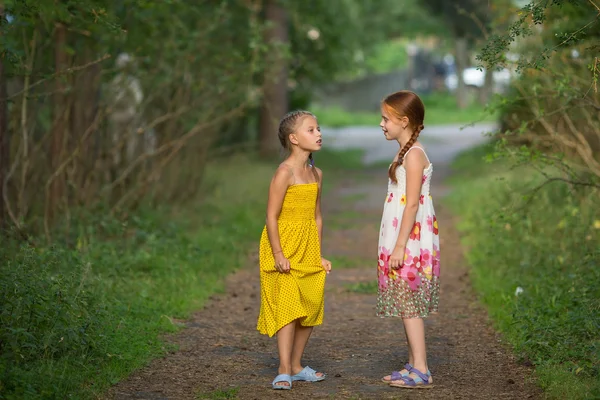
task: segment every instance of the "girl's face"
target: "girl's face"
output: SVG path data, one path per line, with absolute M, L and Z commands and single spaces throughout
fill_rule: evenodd
M 290 135 L 290 142 L 301 149 L 310 152 L 314 152 L 320 150 L 322 145 L 322 135 L 317 120 L 311 116 L 304 116 L 298 123 L 295 132 Z
M 403 117 L 399 119 L 397 117 L 390 115 L 383 106 L 381 109 L 382 119 L 380 123 L 380 126 L 387 140 L 399 140 L 406 133 L 408 126 L 408 122 L 409 122 L 407 117 Z

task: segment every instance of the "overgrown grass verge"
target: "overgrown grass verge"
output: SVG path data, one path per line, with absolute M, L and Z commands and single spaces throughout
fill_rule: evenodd
M 167 210 L 146 210 L 122 222 L 99 215 L 80 228 L 76 248 L 59 243 L 49 247 L 30 247 L 4 243 L 0 251 L 0 288 L 3 293 L 0 330 L 1 355 L 0 360 L 0 396 L 9 399 L 38 398 L 52 399 L 87 398 L 101 392 L 153 358 L 168 350 L 159 335 L 178 329 L 177 319 L 185 318 L 221 286 L 223 276 L 244 264 L 249 247 L 255 243 L 262 227 L 267 190 L 273 166 L 238 158 L 234 161 L 222 162 L 209 170 L 206 182 L 212 193 L 197 204 L 175 213 Z
M 491 150 L 488 146 L 464 153 L 455 163 L 454 190 L 449 199 L 455 213 L 461 217 L 460 229 L 471 269 L 471 279 L 497 328 L 505 334 L 517 353 L 535 365 L 538 382 L 551 398 L 562 399 L 600 398 L 600 268 L 600 210 L 597 192 L 571 192 L 568 186 L 557 182 L 546 185 L 532 197 L 524 196 L 545 179 L 533 170 L 520 168 L 512 171 L 504 161 L 482 166 L 482 156 Z
M 145 209 L 121 222 L 96 211 L 74 230 L 77 234 L 48 246 L 31 247 L 14 241 L 3 241 L 0 249 L 0 399 L 66 399 L 93 398 L 150 360 L 170 350 L 161 338 L 162 334 L 175 331 L 183 325 L 179 321 L 200 308 L 209 296 L 221 290 L 224 277 L 247 262 L 248 252 L 256 246 L 263 226 L 269 182 L 278 162 L 257 162 L 250 157 L 236 156 L 228 160 L 220 160 L 209 166 L 203 187 L 204 198 L 181 209 Z M 314 156 L 329 178 L 326 188 L 332 188 L 340 168 L 354 168 L 360 164 L 361 154 L 357 152 L 334 153 L 325 151 Z
M 488 122 L 497 120 L 496 116 L 488 113 L 483 105 L 473 102 L 466 108 L 461 110 L 457 108 L 455 99 L 451 94 L 443 93 L 437 93 L 426 96 L 421 96 L 426 108 L 425 126 L 452 124 L 467 124 L 475 122 Z M 318 117 L 320 125 L 330 127 L 361 126 L 377 126 L 381 119 L 380 111 L 366 112 L 350 112 L 338 107 L 323 107 L 317 104 L 313 104 L 310 109 Z

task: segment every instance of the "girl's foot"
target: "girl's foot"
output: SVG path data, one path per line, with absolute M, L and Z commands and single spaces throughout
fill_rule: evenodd
M 409 371 L 414 367 L 409 363 L 406 363 L 401 371 L 394 371 L 389 375 L 383 377 L 382 380 L 384 383 L 388 383 L 399 380 L 403 377 L 409 375 Z
M 430 372 L 428 369 L 426 374 L 423 373 L 415 368 L 411 368 L 409 371 L 409 375 L 401 377 L 400 380 L 391 382 L 389 385 L 395 387 L 411 389 L 420 389 L 429 388 L 433 387 L 433 380 Z
M 291 389 L 292 385 L 292 380 L 289 374 L 279 374 L 274 380 L 272 383 L 272 388 L 276 390 L 287 390 Z
M 308 366 L 305 366 L 301 371 L 291 377 L 293 381 L 301 381 L 316 382 L 324 380 L 327 375 L 321 372 L 317 372 Z

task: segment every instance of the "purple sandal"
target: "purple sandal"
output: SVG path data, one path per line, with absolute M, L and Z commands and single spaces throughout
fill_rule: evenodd
M 408 376 L 411 370 L 413 367 L 411 364 L 407 363 L 404 366 L 404 370 L 405 368 L 408 372 L 402 373 L 398 371 L 393 371 L 391 374 L 391 379 L 387 380 L 384 378 L 380 379 L 385 383 L 389 383 L 395 381 L 401 380 L 403 376 Z
M 425 374 L 415 368 L 411 368 L 409 371 L 417 376 L 415 379 L 410 376 L 403 376 L 399 379 L 404 383 L 400 385 L 400 382 L 390 382 L 390 386 L 402 388 L 415 389 L 422 389 L 429 388 L 433 387 L 433 383 L 429 383 L 429 379 L 431 378 L 431 374 L 428 369 L 427 374 Z

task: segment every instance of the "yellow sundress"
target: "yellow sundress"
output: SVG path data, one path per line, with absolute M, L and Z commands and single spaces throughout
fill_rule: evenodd
M 284 256 L 290 260 L 290 273 L 280 273 L 275 268 L 275 263 L 265 225 L 260 242 L 259 255 L 261 290 L 261 305 L 257 328 L 260 333 L 272 337 L 279 329 L 299 318 L 302 326 L 314 326 L 322 324 L 324 311 L 324 288 L 326 273 L 321 264 L 321 250 L 315 216 L 315 210 L 318 191 L 318 183 L 292 185 L 288 187 L 278 220 L 280 240 Z

